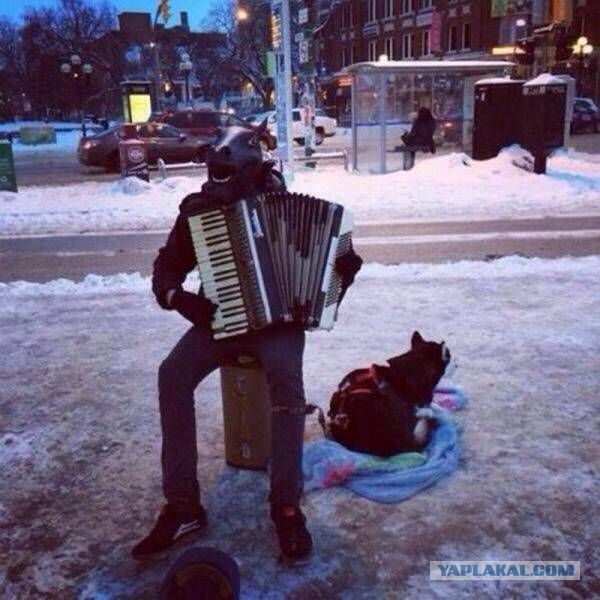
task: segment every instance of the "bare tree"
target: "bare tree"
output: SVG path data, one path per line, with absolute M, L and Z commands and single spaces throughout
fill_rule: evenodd
M 207 27 L 224 33 L 226 37 L 225 47 L 219 55 L 214 66 L 222 72 L 239 79 L 240 83 L 249 83 L 256 92 L 260 96 L 265 109 L 271 107 L 273 84 L 267 73 L 267 52 L 270 44 L 269 17 L 270 13 L 269 4 L 262 0 L 248 0 L 245 5 L 248 15 L 243 21 L 236 19 L 236 2 L 232 0 L 214 2 L 205 23 Z

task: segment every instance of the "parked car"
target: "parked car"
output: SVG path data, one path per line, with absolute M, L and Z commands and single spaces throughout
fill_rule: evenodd
M 193 135 L 199 135 L 204 137 L 214 143 L 225 128 L 232 126 L 237 126 L 249 129 L 253 129 L 260 123 L 258 122 L 253 124 L 240 118 L 237 116 L 226 111 L 218 111 L 207 109 L 188 109 L 178 111 L 158 113 L 153 116 L 153 120 L 169 124 Z M 271 150 L 276 147 L 276 141 L 270 132 L 266 132 L 261 140 L 265 149 Z
M 323 143 L 325 137 L 336 135 L 337 123 L 336 119 L 327 117 L 321 109 L 317 109 L 315 113 L 315 144 L 319 145 Z M 294 141 L 300 145 L 304 145 L 304 126 L 300 107 L 292 110 L 292 134 Z M 276 137 L 277 133 L 276 128 L 276 115 L 275 111 L 267 111 L 262 113 L 257 113 L 247 116 L 246 120 L 251 123 L 260 123 L 266 116 L 268 119 L 268 125 L 272 135 Z
M 155 164 L 160 157 L 165 163 L 204 162 L 206 152 L 210 144 L 210 140 L 202 136 L 192 136 L 168 124 L 155 122 L 136 123 L 138 136 L 144 143 L 147 149 L 148 164 Z M 102 166 L 108 171 L 119 171 L 119 157 L 118 144 L 120 140 L 119 133 L 119 127 L 112 127 L 105 131 L 80 139 L 77 151 L 78 158 L 80 163 L 87 166 Z
M 574 99 L 573 112 L 573 116 L 571 122 L 571 133 L 581 133 L 585 131 L 600 132 L 600 110 L 593 100 L 589 98 L 582 98 L 578 97 Z

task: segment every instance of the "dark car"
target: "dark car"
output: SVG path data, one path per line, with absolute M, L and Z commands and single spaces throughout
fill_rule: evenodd
M 210 139 L 214 144 L 225 128 L 232 126 L 237 126 L 249 129 L 255 129 L 259 123 L 250 123 L 234 115 L 224 111 L 218 111 L 207 109 L 188 109 L 170 112 L 156 113 L 152 117 L 155 121 L 167 123 L 184 131 L 193 135 L 200 135 Z M 266 149 L 273 150 L 276 146 L 276 140 L 267 130 L 260 139 Z
M 191 135 L 165 123 L 154 122 L 136 123 L 139 140 L 143 141 L 147 149 L 148 164 L 155 164 L 160 157 L 166 163 L 204 162 L 206 151 L 210 144 L 210 140 L 205 137 Z M 100 133 L 80 139 L 77 151 L 79 162 L 87 166 L 102 166 L 108 171 L 119 171 L 119 159 L 118 144 L 120 140 L 118 127 L 113 127 Z
M 600 132 L 600 111 L 592 99 L 588 98 L 575 98 L 573 109 L 573 116 L 571 122 L 571 133 L 581 133 L 585 131 Z

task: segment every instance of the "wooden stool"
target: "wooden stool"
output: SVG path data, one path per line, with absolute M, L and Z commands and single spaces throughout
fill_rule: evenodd
M 240 356 L 232 363 L 221 367 L 221 380 L 225 444 L 225 456 L 227 464 L 234 467 L 261 470 L 265 470 L 270 459 L 271 447 L 271 404 L 265 374 L 260 364 L 255 358 L 248 356 Z

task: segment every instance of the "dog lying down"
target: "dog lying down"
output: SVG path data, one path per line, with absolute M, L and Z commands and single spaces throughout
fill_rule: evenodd
M 328 427 L 331 437 L 351 450 L 384 456 L 389 456 L 399 452 L 420 450 L 427 444 L 434 422 L 434 413 L 430 406 L 435 388 L 451 363 L 451 354 L 445 343 L 425 340 L 417 330 L 412 334 L 410 351 L 387 360 L 388 366 L 375 365 L 367 369 L 357 369 L 345 377 L 332 397 L 330 405 Z

